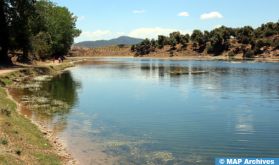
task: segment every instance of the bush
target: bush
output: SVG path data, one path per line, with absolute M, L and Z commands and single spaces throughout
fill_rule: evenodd
M 229 57 L 234 57 L 236 54 L 232 51 L 231 50 L 228 54 Z
M 7 108 L 1 108 L 0 111 L 0 113 L 8 117 L 10 117 L 11 113 L 11 111 Z
M 207 48 L 207 53 L 211 54 L 212 53 L 214 52 L 213 46 L 212 45 L 208 45 Z
M 272 45 L 274 48 L 275 49 L 279 49 L 279 38 L 276 38 L 276 40 L 275 38 L 272 44 Z
M 15 152 L 16 154 L 20 156 L 22 152 L 21 150 L 17 149 Z
M 248 51 L 244 53 L 244 57 L 247 58 L 252 58 L 254 55 L 254 51 L 252 50 L 248 50 Z
M 7 139 L 2 138 L 0 141 L 2 145 L 7 145 L 8 143 Z

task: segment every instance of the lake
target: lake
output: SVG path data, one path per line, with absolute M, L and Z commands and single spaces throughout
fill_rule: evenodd
M 220 61 L 194 61 L 127 58 L 98 58 L 70 69 L 38 87 L 40 92 L 27 92 L 29 97 L 38 96 L 44 96 L 41 101 L 46 97 L 51 100 L 51 104 L 42 104 L 32 111 L 30 116 L 35 120 L 44 121 L 57 132 L 57 136 L 63 139 L 71 152 L 83 164 L 182 164 L 197 165 L 214 164 L 214 157 L 279 157 L 279 63 L 271 63 L 238 62 Z M 171 74 L 176 71 L 180 74 Z

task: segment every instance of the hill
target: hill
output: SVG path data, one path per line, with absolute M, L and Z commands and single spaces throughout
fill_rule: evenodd
M 143 39 L 134 38 L 126 36 L 122 36 L 114 39 L 108 40 L 86 41 L 85 41 L 74 44 L 73 46 L 81 47 L 92 48 L 102 47 L 116 45 L 132 45 L 137 44 L 143 41 Z
M 102 57 L 109 56 L 134 56 L 134 54 L 135 53 L 131 52 L 131 46 L 129 45 L 123 45 L 125 46 L 119 45 L 114 45 L 112 46 L 106 46 L 94 48 L 90 48 L 74 46 L 72 47 L 70 52 L 69 53 L 70 56 L 75 57 L 80 57 L 85 56 L 90 57 L 95 56 L 99 57 L 104 56 Z
M 203 31 L 195 29 L 191 35 L 187 34 L 184 35 L 179 32 L 174 32 L 169 34 L 169 36 L 164 36 L 160 35 L 157 40 L 151 39 L 153 40 L 146 39 L 140 43 L 135 45 L 131 45 L 131 51 L 133 51 L 135 56 L 161 56 L 164 54 L 170 57 L 175 56 L 180 56 L 192 54 L 196 56 L 209 56 L 214 57 L 221 56 L 232 59 L 239 58 L 243 59 L 262 58 L 273 58 L 277 60 L 279 59 L 279 22 L 269 22 L 261 25 L 260 27 L 254 28 L 250 26 L 246 26 L 237 28 L 223 26 L 214 29 L 210 31 Z

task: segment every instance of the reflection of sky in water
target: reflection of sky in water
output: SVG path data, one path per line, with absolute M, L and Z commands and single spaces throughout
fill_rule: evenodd
M 181 61 L 126 59 L 102 59 L 91 65 L 84 65 L 71 69 L 72 77 L 81 83 L 81 88 L 77 90 L 78 95 L 76 103 L 67 119 L 67 127 L 63 133 L 69 136 L 79 136 L 79 140 L 86 139 L 91 139 L 92 143 L 97 141 L 107 147 L 106 151 L 110 154 L 126 155 L 126 161 L 138 164 L 148 161 L 159 164 L 165 161 L 171 164 L 182 162 L 200 164 L 219 156 L 250 156 L 273 157 L 279 156 L 279 145 L 277 141 L 279 137 L 279 127 L 277 123 L 278 119 L 279 100 L 279 65 L 270 63 L 233 63 L 214 61 Z M 209 70 L 209 73 L 194 75 L 171 75 L 169 72 L 180 69 L 195 71 Z M 89 145 L 82 149 L 90 151 L 92 145 Z M 79 150 L 79 145 L 74 147 Z

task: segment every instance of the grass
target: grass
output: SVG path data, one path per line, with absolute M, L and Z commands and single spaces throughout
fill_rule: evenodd
M 0 88 L 0 107 L 9 107 L 10 112 L 9 116 L 0 113 L 0 136 L 6 138 L 2 138 L 1 141 L 0 160 L 0 164 L 29 164 L 32 162 L 31 164 L 46 164 L 49 162 L 56 162 L 53 164 L 60 164 L 60 160 L 58 156 L 54 154 L 53 149 L 47 140 L 43 135 L 38 128 L 27 119 L 16 112 L 16 104 L 11 100 L 7 96 L 7 94 L 3 88 Z M 38 159 L 37 155 L 47 155 L 45 156 L 41 156 Z M 32 154 L 36 152 L 36 155 Z
M 9 98 L 4 87 L 0 87 L 0 165 L 35 164 L 51 164 L 55 165 L 62 164 L 60 157 L 55 153 L 54 149 L 43 135 L 43 133 L 33 124 L 29 120 L 18 113 L 16 104 Z M 13 72 L 3 76 L 0 76 L 0 80 L 5 87 L 10 86 L 15 82 L 20 83 L 20 80 L 40 75 L 54 74 L 58 72 L 67 67 L 72 66 L 69 64 L 61 64 L 63 65 L 41 67 L 29 68 Z
M 44 154 L 37 153 L 33 155 L 37 158 L 37 159 L 39 163 L 39 164 L 44 165 L 59 165 L 59 163 L 57 161 L 58 157 L 56 155 L 50 154 L 48 155 Z M 47 162 L 44 160 L 48 160 Z

